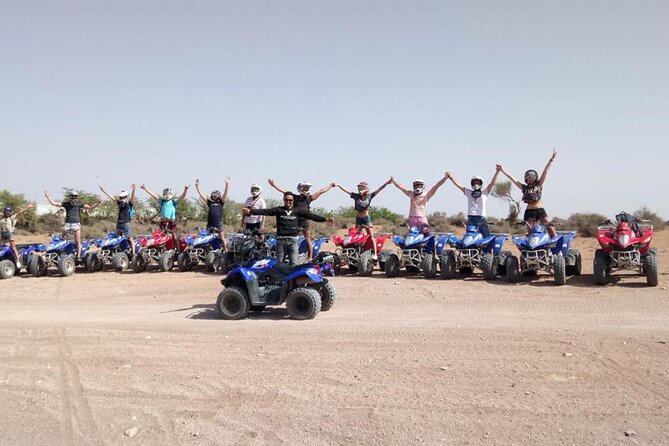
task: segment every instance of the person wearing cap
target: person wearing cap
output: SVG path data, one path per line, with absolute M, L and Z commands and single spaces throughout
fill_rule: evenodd
M 486 216 L 486 209 L 487 199 L 493 189 L 501 169 L 498 166 L 489 184 L 483 190 L 483 178 L 479 176 L 475 176 L 471 178 L 470 183 L 471 188 L 466 187 L 455 179 L 449 171 L 447 175 L 456 187 L 460 189 L 467 198 L 468 202 L 467 221 L 467 225 L 472 225 L 476 226 L 484 237 L 489 237 L 490 231 Z
M 317 199 L 323 194 L 335 187 L 335 183 L 331 183 L 324 188 L 312 194 L 310 192 L 312 185 L 311 183 L 304 181 L 300 181 L 297 186 L 298 194 L 294 195 L 294 208 L 301 211 L 310 212 L 310 204 Z M 308 258 L 312 260 L 313 254 L 313 245 L 311 241 L 310 226 L 310 220 L 300 218 L 298 221 L 298 225 L 302 231 L 307 244 L 308 254 Z M 286 192 L 286 190 L 278 185 L 270 178 L 267 183 L 282 194 Z
M 522 201 L 527 204 L 523 219 L 526 224 L 528 231 L 531 231 L 533 226 L 537 221 L 546 227 L 546 228 L 553 239 L 557 234 L 549 216 L 543 207 L 542 196 L 542 188 L 547 176 L 548 171 L 552 164 L 557 154 L 555 147 L 551 156 L 540 177 L 538 175 L 537 171 L 532 169 L 526 171 L 524 177 L 525 183 L 521 182 L 504 170 L 502 165 L 497 165 L 501 172 L 511 180 L 522 192 Z
M 261 197 L 262 189 L 259 184 L 252 184 L 250 188 L 251 196 L 247 198 L 243 206 L 244 208 L 255 209 L 266 209 L 266 201 Z M 246 216 L 242 215 L 242 229 L 250 231 L 262 231 L 264 227 L 264 215 L 250 215 Z
M 195 186 L 197 192 L 203 204 L 207 206 L 208 210 L 207 221 L 207 230 L 211 233 L 217 233 L 221 242 L 224 252 L 226 248 L 225 234 L 224 234 L 222 221 L 224 205 L 227 200 L 230 178 L 226 176 L 224 180 L 225 186 L 223 196 L 219 190 L 213 190 L 208 198 L 203 194 L 200 188 L 200 183 L 199 179 L 196 179 Z
M 163 191 L 162 196 L 159 196 L 150 190 L 143 184 L 139 187 L 145 191 L 148 195 L 157 200 L 160 208 L 160 229 L 166 233 L 171 233 L 176 248 L 178 249 L 178 228 L 176 218 L 176 208 L 179 201 L 185 199 L 189 189 L 189 185 L 184 186 L 183 192 L 179 198 L 175 199 L 172 190 L 166 187 Z
M 0 218 L 0 243 L 4 244 L 8 242 L 15 256 L 16 268 L 18 269 L 22 267 L 19 254 L 15 242 L 14 231 L 18 216 L 29 209 L 34 208 L 35 204 L 29 204 L 19 209 L 15 214 L 11 207 L 4 207 L 2 218 Z
M 373 258 L 377 259 L 377 249 L 374 237 L 373 227 L 371 218 L 369 214 L 369 208 L 371 204 L 371 200 L 375 197 L 388 185 L 392 182 L 390 179 L 373 192 L 369 193 L 369 187 L 368 183 L 363 181 L 357 184 L 357 188 L 358 192 L 356 193 L 350 191 L 339 184 L 335 185 L 354 200 L 354 208 L 356 212 L 356 219 L 355 223 L 358 228 L 364 228 L 372 240 L 373 248 Z
M 69 199 L 62 202 L 53 201 L 46 190 L 44 193 L 46 199 L 52 206 L 64 208 L 66 212 L 64 225 L 63 225 L 62 229 L 63 237 L 73 232 L 77 249 L 76 254 L 76 259 L 78 259 L 81 249 L 81 210 L 83 209 L 88 211 L 94 209 L 101 204 L 101 201 L 91 205 L 85 204 L 79 201 L 79 195 L 77 191 L 73 190 L 69 193 Z
M 427 219 L 427 204 L 437 191 L 444 183 L 448 178 L 448 173 L 445 173 L 443 178 L 436 183 L 427 193 L 424 192 L 425 186 L 425 181 L 421 179 L 414 180 L 412 185 L 413 189 L 409 190 L 401 184 L 391 177 L 391 182 L 401 191 L 410 198 L 410 206 L 408 222 L 410 227 L 419 227 L 425 232 L 429 232 L 429 223 Z
M 295 195 L 291 192 L 287 191 L 283 193 L 283 206 L 266 209 L 256 209 L 242 208 L 244 216 L 255 215 L 276 216 L 276 237 L 277 243 L 276 247 L 277 259 L 282 262 L 287 258 L 288 264 L 293 266 L 298 264 L 299 257 L 298 246 L 298 235 L 300 228 L 297 221 L 307 219 L 322 222 L 334 223 L 333 219 L 324 217 L 307 211 L 299 210 L 294 207 L 294 199 Z
M 132 255 L 135 256 L 135 244 L 132 235 L 132 231 L 131 224 L 132 216 L 131 214 L 134 203 L 136 191 L 136 184 L 131 184 L 131 195 L 129 196 L 126 190 L 121 191 L 117 197 L 113 196 L 104 189 L 103 186 L 99 186 L 100 190 L 111 200 L 115 201 L 118 207 L 118 214 L 116 228 L 116 235 L 127 236 L 131 249 Z

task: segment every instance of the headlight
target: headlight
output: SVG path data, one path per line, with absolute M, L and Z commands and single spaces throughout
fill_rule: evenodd
M 629 244 L 630 238 L 630 236 L 626 234 L 620 234 L 617 239 L 618 239 L 618 243 L 623 247 L 625 247 Z
M 472 242 L 473 238 L 472 236 L 466 236 L 463 241 L 463 244 L 470 244 Z
M 540 241 L 540 237 L 534 236 L 529 238 L 529 244 L 531 248 L 535 248 L 539 245 Z

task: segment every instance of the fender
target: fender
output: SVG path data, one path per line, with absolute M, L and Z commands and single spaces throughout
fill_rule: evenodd
M 389 233 L 380 235 L 376 238 L 376 242 L 377 252 L 380 253 L 381 252 L 386 241 L 390 239 L 393 235 Z
M 496 256 L 500 254 L 502 250 L 504 244 L 508 238 L 508 237 L 508 234 L 500 235 L 494 237 L 494 243 L 492 246 L 493 254 Z
M 8 246 L 3 246 L 1 247 L 0 248 L 0 259 L 7 257 L 13 260 L 14 258 L 14 254 L 12 249 Z
M 453 234 L 451 233 L 447 233 L 449 234 L 440 234 L 436 240 L 436 251 L 437 255 L 441 255 L 441 254 L 446 246 L 449 242 L 450 238 Z
M 313 242 L 313 255 L 314 259 L 317 256 L 321 249 L 324 243 L 328 241 L 330 239 L 327 237 L 319 237 L 321 238 L 316 238 Z
M 287 282 L 295 279 L 299 277 L 307 276 L 312 282 L 318 283 L 322 282 L 322 277 L 317 269 L 312 265 L 305 268 L 296 271 L 286 277 L 285 281 Z
M 397 235 L 395 235 L 391 238 L 393 238 L 393 242 L 398 246 L 402 248 L 404 247 L 404 242 L 405 238 L 401 236 Z

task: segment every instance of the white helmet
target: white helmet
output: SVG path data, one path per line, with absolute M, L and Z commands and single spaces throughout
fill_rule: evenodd
M 483 183 L 483 178 L 480 176 L 473 176 L 470 181 L 470 185 L 475 189 L 479 189 L 482 187 Z M 474 184 L 477 180 L 480 184 L 481 185 L 475 186 Z
M 262 189 L 260 185 L 255 183 L 251 185 L 250 190 L 252 197 L 254 197 L 254 198 L 260 195 L 262 191 Z
M 412 186 L 413 186 L 413 190 L 415 194 L 419 195 L 424 191 L 425 185 L 425 181 L 421 179 L 416 179 L 415 181 L 414 179 Z
M 129 193 L 125 190 L 122 190 L 119 194 L 119 199 L 123 199 L 128 198 Z
M 298 192 L 308 193 L 310 188 L 312 187 L 312 184 L 306 181 L 302 181 L 298 183 L 297 188 Z

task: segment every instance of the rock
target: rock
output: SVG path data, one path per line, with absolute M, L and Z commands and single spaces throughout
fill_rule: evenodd
M 572 353 L 566 352 L 561 356 L 566 357 L 571 357 L 573 356 Z
M 445 371 L 448 370 L 448 367 L 444 366 L 441 366 L 440 369 L 441 370 Z
M 394 284 L 395 285 L 400 285 L 400 282 L 399 281 L 395 281 Z
M 625 436 L 627 437 L 631 437 L 636 436 L 636 432 L 632 430 L 626 430 L 624 433 Z
M 667 287 L 663 287 L 660 289 L 664 290 L 667 290 Z
M 139 431 L 138 427 L 134 426 L 125 431 L 124 434 L 124 435 L 128 437 L 132 437 L 136 436 L 139 432 Z
M 153 338 L 149 335 L 150 336 L 147 336 L 143 339 L 149 340 Z

